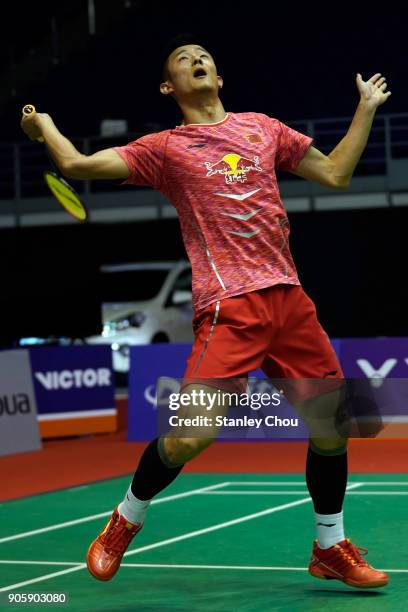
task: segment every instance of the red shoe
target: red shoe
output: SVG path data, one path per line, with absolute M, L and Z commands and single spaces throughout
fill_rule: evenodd
M 381 587 L 387 584 L 389 579 L 387 574 L 374 568 L 361 557 L 367 554 L 368 550 L 364 548 L 356 547 L 348 538 L 327 549 L 321 549 L 318 545 L 317 540 L 314 541 L 313 550 L 308 570 L 310 574 L 317 578 L 326 579 L 337 579 L 351 586 L 361 588 L 368 588 Z
M 128 521 L 121 515 L 116 507 L 110 519 L 102 531 L 89 547 L 86 557 L 87 565 L 89 572 L 96 578 L 103 581 L 108 581 L 115 575 L 119 568 L 123 555 L 128 547 L 133 538 L 142 528 L 142 524 L 135 524 Z

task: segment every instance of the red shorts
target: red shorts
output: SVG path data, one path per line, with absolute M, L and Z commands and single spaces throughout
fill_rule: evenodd
M 278 285 L 220 300 L 196 312 L 193 321 L 195 339 L 184 376 L 183 386 L 191 382 L 198 382 L 223 389 L 240 388 L 242 392 L 245 387 L 248 373 L 261 368 L 269 379 L 340 379 L 344 377 L 339 361 L 327 335 L 318 321 L 314 304 L 301 287 L 294 285 Z M 301 381 L 303 399 L 319 395 L 307 381 Z M 287 380 L 285 394 L 291 384 Z M 218 379 L 213 384 L 209 379 Z M 332 380 L 332 388 L 337 387 Z

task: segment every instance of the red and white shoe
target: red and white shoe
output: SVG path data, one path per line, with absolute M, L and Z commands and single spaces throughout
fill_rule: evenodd
M 326 579 L 336 579 L 341 581 L 348 585 L 359 588 L 370 588 L 381 587 L 387 585 L 389 579 L 386 573 L 374 568 L 361 557 L 366 555 L 368 551 L 364 548 L 356 547 L 348 538 L 327 549 L 321 549 L 318 545 L 317 539 L 314 542 L 313 549 L 308 570 L 311 575 L 317 578 Z
M 87 565 L 89 572 L 96 578 L 103 581 L 108 581 L 115 575 L 119 568 L 123 556 L 133 538 L 142 529 L 142 524 L 135 524 L 128 521 L 124 516 L 120 515 L 117 508 L 116 508 L 108 522 L 102 531 L 89 547 L 86 557 Z

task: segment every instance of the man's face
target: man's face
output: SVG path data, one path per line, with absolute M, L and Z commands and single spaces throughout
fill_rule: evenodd
M 196 94 L 213 91 L 214 93 L 218 93 L 218 89 L 222 86 L 222 78 L 217 76 L 217 70 L 213 59 L 209 53 L 202 47 L 197 45 L 185 45 L 174 50 L 169 57 L 167 61 L 167 79 L 161 86 L 162 93 L 167 94 L 173 94 L 177 100 Z

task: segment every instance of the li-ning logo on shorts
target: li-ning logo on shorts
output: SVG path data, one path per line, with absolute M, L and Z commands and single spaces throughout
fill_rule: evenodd
M 214 163 L 206 162 L 204 164 L 207 170 L 207 178 L 216 174 L 224 175 L 226 184 L 238 183 L 242 183 L 246 182 L 248 173 L 252 171 L 263 172 L 263 170 L 260 166 L 260 160 L 258 156 L 256 156 L 252 159 L 247 158 L 234 153 L 230 153 L 225 155 L 222 159 Z

